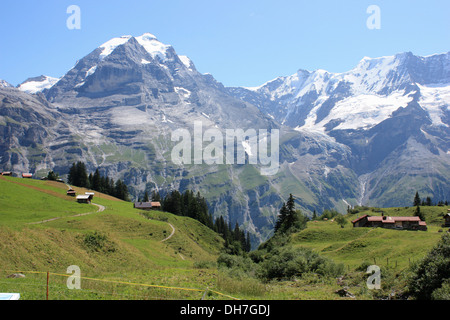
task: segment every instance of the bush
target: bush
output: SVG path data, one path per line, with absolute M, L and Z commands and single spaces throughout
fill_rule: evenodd
M 83 239 L 84 244 L 89 250 L 99 252 L 101 251 L 106 252 L 114 252 L 116 251 L 115 244 L 111 241 L 110 241 L 106 235 L 99 233 L 96 230 L 95 232 L 86 234 Z
M 413 297 L 417 299 L 429 300 L 435 297 L 440 297 L 446 294 L 446 290 L 448 289 L 448 281 L 450 281 L 450 234 L 444 234 L 439 242 L 424 258 L 421 262 L 413 267 L 413 275 L 408 282 L 409 294 Z M 438 291 L 435 294 L 434 291 Z
M 217 263 L 212 261 L 197 261 L 195 262 L 194 263 L 194 268 L 201 269 L 206 269 L 215 268 L 217 265 Z
M 435 300 L 450 300 L 450 279 L 448 279 L 443 283 L 442 287 L 437 289 L 433 291 L 432 295 L 432 299 Z
M 301 276 L 305 273 L 313 272 L 323 276 L 337 276 L 343 272 L 343 265 L 338 265 L 328 259 L 322 257 L 310 249 L 306 248 L 283 247 L 275 250 L 261 263 L 261 268 L 259 272 L 260 277 L 265 280 L 270 280 L 274 279 L 281 280 L 286 280 Z
M 348 222 L 343 215 L 339 214 L 335 219 L 336 222 L 343 228 Z
M 219 257 L 217 261 L 218 266 L 221 267 L 225 267 L 231 269 L 239 269 L 245 272 L 248 272 L 255 269 L 254 263 L 253 262 L 250 258 L 238 255 L 233 255 L 225 253 L 224 253 L 219 256 Z

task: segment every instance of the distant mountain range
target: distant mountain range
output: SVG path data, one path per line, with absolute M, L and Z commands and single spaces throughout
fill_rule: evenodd
M 381 58 L 364 58 L 352 71 L 336 74 L 322 70 L 310 71 L 300 70 L 293 75 L 272 80 L 256 88 L 225 87 L 210 74 L 199 74 L 190 58 L 177 55 L 173 47 L 162 43 L 151 33 L 137 37 L 127 36 L 111 39 L 78 61 L 75 66 L 59 79 L 43 76 L 28 79 L 16 88 L 0 80 L 0 169 L 32 172 L 41 177 L 52 169 L 64 175 L 73 161 L 84 161 L 92 172 L 96 168 L 111 177 L 123 179 L 130 187 L 132 195 L 137 197 L 147 190 L 157 189 L 164 193 L 174 188 L 199 190 L 207 199 L 211 210 L 216 216 L 223 215 L 232 223 L 237 222 L 253 233 L 254 244 L 270 236 L 280 205 L 291 192 L 297 198 L 297 207 L 309 214 L 333 207 L 344 212 L 349 205 L 366 204 L 373 206 L 410 206 L 416 191 L 437 200 L 450 200 L 450 78 L 449 53 L 420 57 L 408 52 Z M 275 176 L 263 176 L 256 166 L 248 164 L 222 165 L 174 165 L 170 156 L 174 145 L 170 133 L 179 128 L 193 129 L 194 121 L 202 121 L 204 128 L 231 129 L 280 129 L 280 168 Z

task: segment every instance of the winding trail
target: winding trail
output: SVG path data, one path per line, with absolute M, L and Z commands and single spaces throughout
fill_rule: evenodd
M 176 230 L 172 224 L 168 223 L 172 229 L 172 233 L 166 238 L 162 240 L 161 241 L 161 242 L 165 242 L 165 241 L 170 239 L 174 234 Z
M 61 217 L 57 217 L 41 221 L 29 223 L 27 224 L 40 224 L 49 222 L 64 218 L 68 218 L 77 217 L 88 215 L 95 213 L 103 212 L 106 208 L 102 205 L 91 203 L 93 205 L 97 206 L 99 210 L 95 211 L 69 216 Z

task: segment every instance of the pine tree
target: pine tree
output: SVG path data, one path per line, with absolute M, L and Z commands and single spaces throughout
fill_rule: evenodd
M 78 162 L 76 166 L 76 173 L 78 181 L 76 182 L 78 182 L 77 186 L 89 188 L 90 187 L 89 184 L 88 176 L 86 168 L 86 165 L 82 162 Z
M 53 181 L 57 181 L 55 180 L 59 179 L 59 175 L 56 173 L 53 172 L 55 171 L 50 171 L 47 176 L 47 179 Z
M 251 250 L 251 241 L 250 234 L 251 233 L 247 232 L 246 241 L 245 251 L 248 252 L 252 251 Z
M 73 164 L 69 170 L 69 174 L 68 179 L 69 184 L 74 185 L 80 187 L 89 187 L 89 179 L 87 173 L 85 164 L 82 162 L 78 162 L 75 164 L 74 162 Z
M 128 201 L 128 190 L 125 184 L 120 179 L 116 181 L 116 182 L 114 190 L 114 196 L 122 200 L 127 201 Z
M 97 168 L 93 176 L 91 187 L 92 189 L 100 192 L 101 191 L 102 191 L 100 187 L 101 183 L 101 179 L 100 174 L 98 168 Z
M 291 193 L 287 202 L 286 201 L 286 206 L 288 210 L 288 213 L 286 219 L 286 229 L 288 229 L 294 225 L 297 219 L 297 213 L 295 209 L 295 202 L 294 198 L 292 194 Z
M 414 216 L 418 216 L 422 221 L 425 221 L 425 217 L 423 213 L 421 211 L 419 206 L 417 206 L 414 213 Z
M 285 224 L 286 218 L 289 212 L 285 203 L 284 202 L 280 210 L 279 215 L 276 222 L 275 227 L 275 233 L 280 231 L 283 228 Z
M 420 206 L 421 204 L 421 200 L 418 192 L 416 192 L 414 199 L 413 205 L 416 206 Z
M 157 201 L 157 202 L 161 201 L 161 197 L 159 192 L 154 190 L 152 191 L 151 200 L 153 201 Z
M 76 180 L 76 165 L 77 164 L 73 163 L 69 170 L 68 179 L 68 183 L 72 185 L 77 185 L 75 184 Z

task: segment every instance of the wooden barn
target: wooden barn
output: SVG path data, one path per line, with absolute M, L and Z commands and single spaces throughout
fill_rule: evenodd
M 427 225 L 425 221 L 421 221 L 419 217 L 415 216 L 409 217 L 402 217 L 378 216 L 374 216 L 364 215 L 352 221 L 354 227 L 379 227 L 391 229 L 404 230 L 416 230 L 427 231 Z
M 72 197 L 76 196 L 76 191 L 72 189 L 70 189 L 67 191 L 67 195 L 70 196 L 74 196 Z
M 81 203 L 85 203 L 90 204 L 94 196 L 94 193 L 91 193 L 87 192 L 83 195 L 78 195 L 76 198 L 77 202 Z
M 448 209 L 448 211 L 446 215 L 444 215 L 444 226 L 446 227 L 450 227 L 450 209 Z
M 148 210 L 146 211 L 153 210 L 159 210 L 161 209 L 161 205 L 160 202 L 135 202 L 134 204 L 134 208 L 142 210 Z
M 86 195 L 86 194 L 84 195 L 80 195 L 76 196 L 76 199 L 78 203 L 84 203 L 89 204 L 91 203 L 91 199 L 90 195 Z

